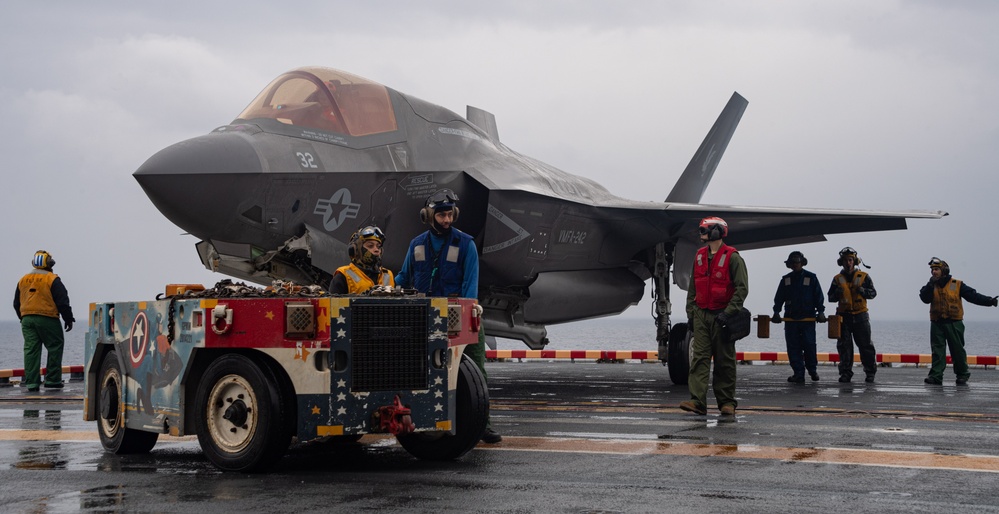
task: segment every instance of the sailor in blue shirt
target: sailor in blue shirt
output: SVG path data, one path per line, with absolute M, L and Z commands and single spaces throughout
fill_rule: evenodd
M 814 382 L 820 379 L 817 373 L 816 333 L 815 322 L 825 322 L 824 299 L 822 289 L 815 274 L 804 269 L 808 261 L 800 251 L 792 251 L 784 263 L 792 271 L 782 277 L 774 298 L 773 323 L 782 323 L 780 312 L 783 306 L 785 315 L 785 335 L 788 358 L 794 374 L 788 378 L 788 382 L 803 383 L 806 369 Z
M 429 296 L 440 297 L 455 296 L 465 298 L 478 298 L 479 263 L 476 246 L 472 237 L 452 226 L 458 217 L 457 196 L 451 189 L 442 189 L 430 195 L 420 213 L 422 222 L 430 225 L 431 229 L 417 236 L 411 241 L 401 269 L 396 278 L 396 285 L 409 289 L 415 289 Z M 476 363 L 482 374 L 486 379 L 484 331 L 479 330 L 479 343 L 466 346 L 465 351 Z M 499 443 L 502 437 L 493 430 L 487 419 L 487 427 L 481 441 L 488 443 Z

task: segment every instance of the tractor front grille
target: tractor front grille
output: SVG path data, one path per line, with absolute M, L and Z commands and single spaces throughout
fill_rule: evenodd
M 426 304 L 402 304 L 394 302 L 383 304 L 354 304 L 351 308 L 352 391 L 422 390 L 428 388 L 428 312 Z

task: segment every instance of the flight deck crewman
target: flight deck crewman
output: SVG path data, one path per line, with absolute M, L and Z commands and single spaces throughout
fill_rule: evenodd
M 950 269 L 947 262 L 933 256 L 929 263 L 932 277 L 919 291 L 919 297 L 925 303 L 930 305 L 930 341 L 932 356 L 931 366 L 928 377 L 923 380 L 926 384 L 941 385 L 946 364 L 946 352 L 949 345 L 957 385 L 965 385 L 970 375 L 965 348 L 962 299 L 981 306 L 999 306 L 999 298 L 982 295 L 966 284 L 950 276 Z
M 64 345 L 63 327 L 58 320 L 61 314 L 66 332 L 71 330 L 75 321 L 67 291 L 59 277 L 51 271 L 56 262 L 49 253 L 40 249 L 34 255 L 32 261 L 33 270 L 21 278 L 16 288 L 13 303 L 14 309 L 21 323 L 24 340 L 24 378 L 23 385 L 30 392 L 38 391 L 41 384 L 40 364 L 42 347 L 47 350 L 47 361 L 44 385 L 46 389 L 59 389 L 63 388 L 62 375 L 62 360 Z
M 735 394 L 736 382 L 736 354 L 734 342 L 729 340 L 726 328 L 728 319 L 736 314 L 742 306 L 748 294 L 748 275 L 745 262 L 734 248 L 724 244 L 722 238 L 728 235 L 728 225 L 722 218 L 708 217 L 701 220 L 699 227 L 700 241 L 708 243 L 697 251 L 693 264 L 692 283 L 688 290 L 686 310 L 693 332 L 693 345 L 688 384 L 691 400 L 681 402 L 679 406 L 682 410 L 702 415 L 706 413 L 706 395 L 712 357 L 714 361 L 713 389 L 720 412 L 725 416 L 734 416 L 737 405 Z
M 395 287 L 394 277 L 391 271 L 381 266 L 381 257 L 385 236 L 382 230 L 376 226 L 366 226 L 353 233 L 348 244 L 348 253 L 351 260 L 350 264 L 339 268 L 335 271 L 329 287 L 330 292 L 337 294 L 358 294 L 363 293 L 376 286 Z
M 877 294 L 870 276 L 856 267 L 863 262 L 852 247 L 845 247 L 840 251 L 837 263 L 843 268 L 833 279 L 828 294 L 829 302 L 838 302 L 837 313 L 842 318 L 841 335 L 837 342 L 839 361 L 838 368 L 840 375 L 839 382 L 843 383 L 850 382 L 853 376 L 854 342 L 859 350 L 862 364 L 866 375 L 865 379 L 866 383 L 873 383 L 877 372 L 876 351 L 871 339 L 871 329 L 867 304 L 868 300 L 875 298 Z
M 793 383 L 803 383 L 806 369 L 812 381 L 818 381 L 815 322 L 825 323 L 826 319 L 825 313 L 824 296 L 816 275 L 804 268 L 808 261 L 801 251 L 792 251 L 784 264 L 792 271 L 782 277 L 775 294 L 772 323 L 782 323 L 780 311 L 783 306 L 787 323 L 784 328 L 787 353 L 794 374 L 786 380 Z
M 396 281 L 402 288 L 413 288 L 429 296 L 440 297 L 453 296 L 478 299 L 479 262 L 476 246 L 472 237 L 452 226 L 459 214 L 457 195 L 451 189 L 441 189 L 429 196 L 420 212 L 421 221 L 432 228 L 412 239 Z M 482 373 L 483 378 L 487 379 L 485 367 L 485 332 L 480 329 L 478 344 L 466 345 L 464 352 L 470 356 Z M 481 440 L 492 445 L 501 441 L 502 437 L 492 429 L 490 421 L 487 417 L 487 426 Z

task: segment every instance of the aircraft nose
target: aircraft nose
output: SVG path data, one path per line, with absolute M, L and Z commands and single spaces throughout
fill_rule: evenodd
M 259 176 L 263 168 L 259 157 L 248 135 L 240 133 L 220 133 L 216 132 L 174 144 L 156 153 L 138 168 L 133 175 L 149 198 L 161 213 L 181 228 L 195 236 L 205 239 L 221 232 L 232 218 L 228 214 L 237 209 L 239 200 L 244 197 L 242 189 L 254 186 L 248 176 Z

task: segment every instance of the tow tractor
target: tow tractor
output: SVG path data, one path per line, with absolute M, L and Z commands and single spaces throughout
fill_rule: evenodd
M 331 441 L 355 441 L 365 434 L 392 434 L 409 453 L 422 460 L 457 460 L 476 445 L 485 430 L 489 393 L 479 368 L 462 352 L 467 344 L 477 344 L 481 310 L 475 299 L 432 298 L 396 289 L 377 289 L 366 295 L 332 296 L 317 287 L 278 282 L 265 289 L 224 280 L 209 290 L 199 285 L 171 285 L 154 301 L 91 303 L 85 353 L 84 420 L 96 421 L 101 443 L 107 450 L 119 454 L 150 452 L 161 433 L 176 436 L 196 434 L 203 452 L 214 465 L 228 471 L 265 471 L 284 455 L 291 444 Z

